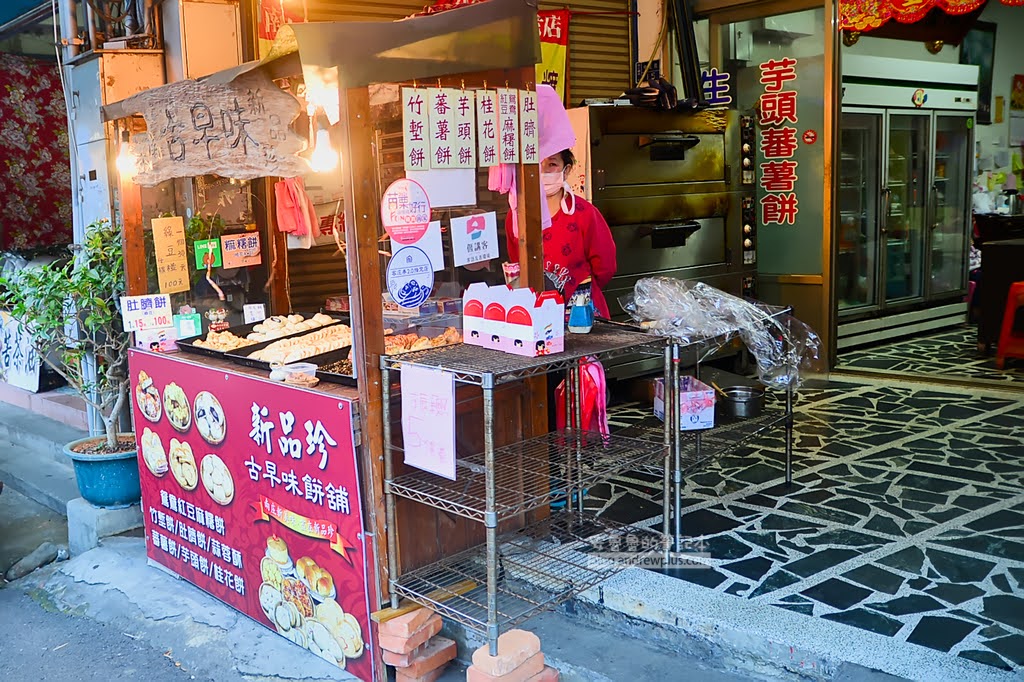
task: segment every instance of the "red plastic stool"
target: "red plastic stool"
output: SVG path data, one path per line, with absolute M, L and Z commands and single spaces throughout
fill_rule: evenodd
M 1014 322 L 1018 309 L 1024 308 L 1024 282 L 1015 282 L 1010 287 L 1004 312 L 1003 321 L 996 354 L 995 364 L 998 369 L 1004 369 L 1006 358 L 1024 358 L 1024 334 L 1014 333 Z

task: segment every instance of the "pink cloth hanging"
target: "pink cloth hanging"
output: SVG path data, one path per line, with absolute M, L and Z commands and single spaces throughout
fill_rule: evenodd
M 304 187 L 304 180 L 300 177 L 281 180 L 275 184 L 275 194 L 278 229 L 282 232 L 303 237 L 310 237 L 310 241 L 321 236 L 315 208 Z

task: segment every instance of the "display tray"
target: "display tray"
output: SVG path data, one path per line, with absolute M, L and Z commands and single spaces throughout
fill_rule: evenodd
M 259 360 L 249 357 L 254 352 L 261 350 L 282 339 L 268 341 L 241 348 L 224 354 L 224 358 L 243 366 L 269 371 L 272 369 L 269 362 Z M 343 348 L 304 358 L 295 361 L 315 364 L 319 366 L 346 359 L 350 356 L 352 348 L 350 345 Z M 322 327 L 287 337 L 288 338 L 296 338 L 316 332 L 324 328 Z
M 325 370 L 321 367 L 328 366 L 333 363 L 327 363 L 317 369 L 316 376 L 322 381 L 353 387 L 357 386 L 357 379 L 354 375 L 354 366 L 353 369 L 353 374 L 347 374 Z
M 209 333 L 177 341 L 176 344 L 180 350 L 192 354 L 203 355 L 220 359 L 231 353 L 254 349 L 255 344 L 238 348 L 232 351 L 222 351 L 195 345 L 195 340 L 208 337 Z M 335 323 L 351 324 L 351 318 L 350 313 L 321 310 L 314 312 L 296 312 L 306 319 L 310 319 L 319 312 L 335 319 Z M 256 326 L 263 321 L 231 327 L 223 330 L 243 338 L 253 331 Z M 325 327 L 319 327 L 312 330 L 305 330 L 273 339 L 273 341 L 308 333 Z

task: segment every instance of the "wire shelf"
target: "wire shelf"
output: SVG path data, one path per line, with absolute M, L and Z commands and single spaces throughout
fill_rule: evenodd
M 665 537 L 656 530 L 624 526 L 573 511 L 562 511 L 538 523 L 498 538 L 497 622 L 500 632 L 513 627 L 603 581 L 632 564 L 666 551 Z M 467 627 L 486 634 L 488 622 L 487 597 L 487 558 L 485 544 L 400 576 L 395 587 L 397 593 Z M 465 592 L 467 580 L 476 586 Z
M 714 461 L 721 456 L 785 423 L 787 415 L 784 409 L 766 409 L 762 414 L 753 418 L 720 420 L 712 430 L 681 432 L 681 457 L 680 472 L 684 475 L 693 473 Z M 633 439 L 654 443 L 663 443 L 663 422 L 652 416 L 639 423 L 621 430 L 617 434 Z M 660 476 L 663 472 L 664 460 L 656 462 L 649 461 L 633 470 Z M 698 433 L 701 438 L 701 449 L 698 457 L 696 445 Z
M 526 378 L 565 370 L 575 366 L 582 357 L 595 356 L 602 360 L 645 351 L 661 353 L 667 341 L 662 338 L 610 324 L 597 322 L 589 334 L 565 334 L 565 351 L 554 355 L 527 357 L 467 344 L 460 344 L 407 353 L 397 356 L 381 356 L 382 369 L 399 369 L 404 366 L 415 366 L 443 370 L 453 374 L 458 382 L 488 387 L 520 380 Z
M 620 473 L 664 459 L 664 444 L 615 435 L 607 436 L 592 432 L 567 429 L 496 449 L 494 470 L 496 523 L 566 497 L 569 491 L 596 485 Z M 478 453 L 467 457 L 459 457 L 456 462 L 457 479 L 452 481 L 428 472 L 416 470 L 399 476 L 387 485 L 391 493 L 480 522 L 487 522 L 485 455 Z M 392 451 L 401 452 L 401 448 L 393 447 Z

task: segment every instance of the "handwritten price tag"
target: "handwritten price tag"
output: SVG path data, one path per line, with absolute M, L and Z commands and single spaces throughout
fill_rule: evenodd
M 404 441 L 405 463 L 420 469 L 454 480 L 456 479 L 455 432 L 455 387 L 453 375 L 436 370 L 408 366 L 401 369 L 402 397 L 402 425 Z

